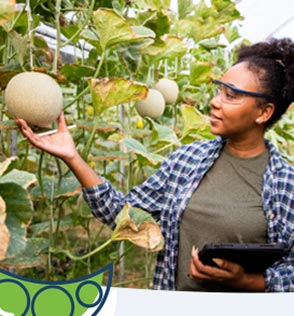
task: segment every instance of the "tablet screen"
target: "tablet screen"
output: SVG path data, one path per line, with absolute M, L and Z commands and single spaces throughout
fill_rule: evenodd
M 217 266 L 215 262 L 211 259 L 218 258 L 225 259 L 229 261 L 237 263 L 243 266 L 245 271 L 249 273 L 260 273 L 266 270 L 266 269 L 284 256 L 288 254 L 290 250 L 284 244 L 278 243 L 274 244 L 246 243 L 211 243 L 205 245 L 199 253 L 199 258 L 204 264 L 213 266 Z

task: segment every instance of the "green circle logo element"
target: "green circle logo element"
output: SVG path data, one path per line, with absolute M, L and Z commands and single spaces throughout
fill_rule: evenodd
M 82 316 L 86 311 L 88 315 L 97 315 L 103 306 L 108 296 L 111 285 L 114 265 L 110 264 L 105 267 L 87 276 L 73 280 L 52 282 L 48 281 L 41 281 L 25 278 L 0 269 L 0 315 L 9 316 Z M 102 285 L 103 277 L 108 274 L 106 285 Z

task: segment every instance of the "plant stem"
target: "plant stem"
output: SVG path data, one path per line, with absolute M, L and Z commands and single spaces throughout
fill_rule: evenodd
M 50 212 L 49 221 L 49 243 L 48 262 L 48 275 L 51 275 L 52 271 L 52 255 L 50 251 L 50 248 L 53 247 L 54 243 L 54 211 L 53 207 L 54 193 L 54 179 L 53 177 L 52 182 L 50 196 L 49 202 L 50 202 L 49 208 Z
M 28 25 L 29 43 L 29 52 L 30 64 L 30 68 L 32 69 L 34 65 L 33 62 L 33 53 L 34 39 L 32 26 L 33 22 L 33 19 L 31 11 L 30 1 L 28 0 L 26 0 L 27 13 L 28 17 Z
M 58 61 L 61 43 L 60 34 L 61 34 L 60 29 L 60 16 L 61 4 L 61 0 L 56 0 L 55 11 L 55 18 L 56 36 L 56 44 L 52 69 L 54 73 L 57 73 L 58 67 Z
M 44 152 L 42 151 L 41 151 L 38 165 L 37 176 L 40 189 L 42 196 L 44 196 L 44 189 L 42 177 L 42 165 L 44 156 Z
M 69 257 L 71 259 L 75 261 L 82 260 L 84 260 L 97 253 L 109 245 L 115 238 L 114 236 L 113 236 L 104 243 L 90 252 L 82 256 L 77 256 L 73 255 L 70 251 L 66 250 L 59 250 L 51 248 L 50 251 L 50 252 L 55 254 L 62 253 Z
M 81 154 L 82 158 L 85 160 L 87 160 L 88 155 L 89 155 L 92 144 L 94 141 L 97 128 L 98 124 L 98 121 L 96 116 L 94 119 L 94 125 L 89 138 Z
M 7 33 L 11 32 L 14 28 L 17 23 L 21 17 L 23 13 L 25 10 L 26 6 L 24 5 L 23 5 L 21 10 L 18 13 L 16 17 L 9 26 L 8 31 L 7 29 Z M 3 27 L 5 28 L 5 24 Z

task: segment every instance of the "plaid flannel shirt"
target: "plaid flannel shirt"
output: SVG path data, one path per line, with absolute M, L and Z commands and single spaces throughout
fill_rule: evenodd
M 88 188 L 83 188 L 84 199 L 88 204 L 96 218 L 113 228 L 115 227 L 115 218 L 127 201 L 133 206 L 148 211 L 160 224 L 165 241 L 164 249 L 158 253 L 153 282 L 154 289 L 167 290 L 175 290 L 175 283 L 178 251 L 179 227 L 183 213 L 190 198 L 205 174 L 219 156 L 225 141 L 220 136 L 213 140 L 204 142 L 196 142 L 183 146 L 174 152 L 164 161 L 159 169 L 141 185 L 136 186 L 126 195 L 116 190 L 107 180 L 102 184 Z M 268 242 L 284 242 L 290 246 L 294 244 L 294 168 L 285 162 L 272 144 L 266 141 L 270 156 L 264 175 L 262 194 L 263 207 L 268 225 Z M 264 274 L 267 292 L 283 292 L 294 291 L 294 246 L 288 256 L 267 269 Z

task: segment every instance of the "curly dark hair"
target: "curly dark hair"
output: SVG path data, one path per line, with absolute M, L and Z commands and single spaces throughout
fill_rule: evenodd
M 267 41 L 257 43 L 249 46 L 245 45 L 241 46 L 237 52 L 237 56 L 238 56 L 236 64 L 243 62 L 247 62 L 250 70 L 258 76 L 261 84 L 262 92 L 269 96 L 267 102 L 271 102 L 275 105 L 275 109 L 273 115 L 267 123 L 266 128 L 271 126 L 280 119 L 294 100 L 294 42 L 288 38 L 279 39 L 273 38 Z

